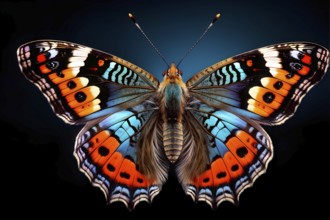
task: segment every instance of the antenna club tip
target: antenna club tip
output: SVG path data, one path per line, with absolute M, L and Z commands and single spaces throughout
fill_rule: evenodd
M 211 23 L 212 26 L 220 17 L 220 13 L 219 13 L 217 14 L 216 15 L 213 19 Z
M 133 14 L 129 13 L 128 14 L 129 18 L 134 18 Z
M 136 23 L 136 21 L 133 15 L 134 14 L 128 13 L 129 18 L 133 21 L 133 23 L 137 24 Z

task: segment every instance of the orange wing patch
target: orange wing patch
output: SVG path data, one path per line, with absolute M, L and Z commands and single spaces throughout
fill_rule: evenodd
M 133 183 L 135 177 L 136 167 L 134 163 L 128 159 L 124 158 L 122 163 L 118 174 L 116 178 L 116 180 L 119 184 L 123 184 L 129 187 L 131 187 Z
M 312 60 L 311 56 L 310 56 L 306 54 L 302 56 L 301 59 L 302 62 L 309 65 L 311 64 Z
M 228 173 L 227 169 L 224 162 L 222 158 L 217 158 L 219 159 L 214 160 L 211 165 L 212 174 L 213 174 L 214 185 L 216 186 L 224 184 L 228 184 L 230 181 L 230 177 Z
M 199 186 L 200 187 L 208 187 L 213 186 L 212 172 L 211 169 L 206 170 L 203 174 L 202 173 L 199 177 L 195 178 L 195 185 Z
M 266 117 L 270 116 L 270 114 L 274 112 L 274 109 L 271 108 L 253 99 L 249 99 L 247 109 L 250 111 L 262 116 Z
M 110 132 L 108 130 L 104 130 L 98 133 L 94 136 L 92 137 L 88 143 L 89 144 L 88 153 L 91 153 L 97 149 L 106 139 L 110 137 Z
M 154 181 L 148 179 L 136 169 L 136 166 L 134 162 L 127 158 L 124 158 L 122 154 L 116 151 L 120 145 L 119 141 L 115 137 L 111 136 L 109 131 L 103 130 L 94 136 L 89 142 L 89 149 L 88 147 L 89 156 L 93 162 L 96 166 L 101 168 L 103 174 L 112 180 L 120 184 L 126 185 L 128 187 L 137 187 L 135 188 L 146 187 Z
M 228 169 L 228 171 L 232 179 L 235 179 L 242 175 L 244 171 L 243 167 L 241 166 L 239 162 L 233 154 L 229 151 L 227 152 L 226 152 L 223 158 L 224 162 L 226 165 Z
M 284 96 L 288 95 L 289 92 L 292 86 L 289 84 L 281 80 L 275 78 L 269 77 L 265 77 L 261 79 L 261 83 L 264 87 L 269 89 L 275 92 L 280 94 L 280 95 Z
M 58 84 L 73 78 L 76 77 L 79 72 L 79 68 L 68 68 L 70 69 L 65 69 L 61 71 L 52 73 L 48 75 L 49 79 L 55 84 Z
M 40 65 L 39 70 L 42 72 L 40 73 L 46 74 L 50 73 L 52 70 L 49 68 L 48 68 L 47 64 L 42 64 L 44 65 Z
M 240 164 L 244 167 L 252 163 L 255 158 L 255 154 L 250 150 L 251 149 L 244 144 L 241 140 L 236 137 L 233 137 L 229 139 L 226 144 L 229 149 L 233 154 Z
M 279 79 L 292 85 L 296 84 L 300 78 L 300 76 L 296 74 L 292 73 L 282 69 L 276 68 L 270 68 L 270 72 L 274 77 Z
M 95 112 L 100 110 L 101 108 L 101 106 L 99 104 L 101 103 L 100 99 L 94 99 L 93 101 L 89 102 L 78 107 L 73 110 L 77 113 L 77 114 L 79 117 L 83 117 L 91 114 Z
M 253 60 L 247 60 L 246 63 L 248 67 L 252 67 L 253 65 Z
M 250 96 L 259 102 L 264 104 L 273 109 L 278 109 L 281 105 L 284 99 L 284 97 L 279 94 L 275 93 L 268 89 L 262 87 L 256 86 L 254 87 L 252 87 L 249 91 Z
M 236 132 L 236 136 L 240 141 L 244 143 L 245 146 L 249 148 L 249 150 L 255 154 L 257 154 L 258 150 L 257 147 L 258 141 L 257 143 L 256 139 L 246 132 L 242 130 Z
M 82 88 L 87 86 L 89 81 L 88 78 L 84 77 L 77 77 L 59 84 L 58 86 L 61 91 L 62 95 L 65 96 Z
M 98 59 L 98 66 L 101 67 L 105 64 L 105 61 L 100 59 L 99 61 Z
M 43 54 L 39 54 L 36 59 L 37 59 L 37 62 L 40 63 L 45 62 L 47 59 L 45 55 Z
M 107 162 L 107 163 L 102 166 L 102 173 L 103 173 L 112 180 L 115 179 L 119 171 L 120 167 L 123 162 L 124 158 L 122 156 L 119 152 L 114 152 L 111 156 Z
M 297 72 L 301 75 L 305 75 L 309 73 L 310 69 L 308 66 L 302 65 L 301 69 L 297 70 Z
M 95 86 L 89 86 L 69 95 L 65 97 L 68 103 L 68 104 L 71 108 L 75 108 L 82 105 L 87 103 L 93 100 L 100 94 L 100 90 L 99 87 Z

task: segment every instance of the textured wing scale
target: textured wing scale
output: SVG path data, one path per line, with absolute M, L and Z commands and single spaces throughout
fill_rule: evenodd
M 66 122 L 72 124 L 85 122 L 89 120 L 109 114 L 137 105 L 148 98 L 157 89 L 159 82 L 150 74 L 144 70 L 118 57 L 80 45 L 72 43 L 52 40 L 46 41 L 35 41 L 21 46 L 17 52 L 20 67 L 26 78 L 36 85 L 47 98 L 55 113 Z
M 196 201 L 204 201 L 215 208 L 222 202 L 227 200 L 237 204 L 239 196 L 246 188 L 250 187 L 258 176 L 265 172 L 268 164 L 272 158 L 273 152 L 271 140 L 265 131 L 257 124 L 245 118 L 239 117 L 229 112 L 222 110 L 218 110 L 202 103 L 190 105 L 190 111 L 193 116 L 192 120 L 204 127 L 208 137 L 208 151 L 209 163 L 206 170 L 192 181 L 182 182 L 184 188 L 187 194 L 191 196 Z
M 104 193 L 109 203 L 117 201 L 121 201 L 132 210 L 139 202 L 144 201 L 150 202 L 160 191 L 162 182 L 156 179 L 143 175 L 139 169 L 140 164 L 137 157 L 139 154 L 139 137 L 142 129 L 151 117 L 158 117 L 154 115 L 154 106 L 147 102 L 129 109 L 121 111 L 89 123 L 84 127 L 77 137 L 76 141 L 74 154 L 77 159 L 80 168 L 95 186 L 99 187 Z M 167 176 L 167 169 L 166 164 L 160 167 L 157 167 L 158 171 L 163 173 Z
M 80 168 L 95 186 L 99 187 L 105 194 L 108 202 L 121 201 L 131 209 L 141 201 L 150 202 L 159 193 L 162 183 L 166 180 L 168 167 L 159 148 L 158 140 L 160 131 L 145 133 L 153 126 L 157 127 L 158 109 L 152 97 L 157 89 L 159 84 L 156 78 L 144 70 L 118 57 L 80 45 L 68 42 L 52 40 L 47 41 L 41 40 L 22 45 L 17 52 L 19 65 L 26 78 L 36 85 L 47 98 L 55 113 L 66 122 L 72 124 L 87 123 L 77 137 L 74 154 L 77 159 Z M 152 148 L 152 155 L 148 157 L 143 156 L 148 149 L 141 147 L 139 143 L 145 145 L 146 141 L 140 141 L 141 137 L 149 137 L 147 142 Z M 147 171 L 143 163 L 147 163 L 154 168 Z
M 280 124 L 284 122 L 293 115 L 302 99 L 309 90 L 321 80 L 327 69 L 329 61 L 329 51 L 323 47 L 312 43 L 294 42 L 288 43 L 278 44 L 262 48 L 242 54 L 220 62 L 203 70 L 186 82 L 191 94 L 200 100 L 212 106 L 229 111 L 236 114 L 251 118 L 265 124 Z

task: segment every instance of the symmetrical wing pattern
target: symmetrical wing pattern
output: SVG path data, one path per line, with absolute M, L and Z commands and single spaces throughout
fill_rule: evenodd
M 196 201 L 204 201 L 214 208 L 224 201 L 238 203 L 239 197 L 243 190 L 251 186 L 259 175 L 265 172 L 273 154 L 273 148 L 271 140 L 260 124 L 273 125 L 281 124 L 293 115 L 306 93 L 323 78 L 329 63 L 329 50 L 314 43 L 296 42 L 277 44 L 251 51 L 217 63 L 203 70 L 184 83 L 181 77 L 182 73 L 173 63 L 164 74 L 164 79 L 161 83 L 149 73 L 133 64 L 118 57 L 84 46 L 68 42 L 52 40 L 39 40 L 22 45 L 17 52 L 19 65 L 26 78 L 37 86 L 49 102 L 56 115 L 69 124 L 86 124 L 76 138 L 74 154 L 77 159 L 80 170 L 85 173 L 93 185 L 99 187 L 104 193 L 108 203 L 121 201 L 131 210 L 141 201 L 151 202 L 160 191 L 163 183 L 166 181 L 169 169 L 174 168 L 186 193 Z

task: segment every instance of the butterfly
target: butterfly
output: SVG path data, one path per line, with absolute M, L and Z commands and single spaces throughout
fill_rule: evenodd
M 17 50 L 18 62 L 21 70 L 27 79 L 37 86 L 48 101 L 56 115 L 68 124 L 85 124 L 75 140 L 74 155 L 78 162 L 79 168 L 88 178 L 92 184 L 102 189 L 108 203 L 119 201 L 132 210 L 140 201 L 151 202 L 160 191 L 167 179 L 170 168 L 174 170 L 183 189 L 194 201 L 203 201 L 216 209 L 224 200 L 237 204 L 241 193 L 247 188 L 252 186 L 257 177 L 264 173 L 273 156 L 273 147 L 271 139 L 261 125 L 280 125 L 293 116 L 302 99 L 310 89 L 320 81 L 326 72 L 329 64 L 329 50 L 315 43 L 303 42 L 293 42 L 270 45 L 229 58 L 204 69 L 184 83 L 182 79 L 182 72 L 175 64 L 171 64 L 163 74 L 163 79 L 160 83 L 154 76 L 145 70 L 119 57 L 85 46 L 74 43 L 56 40 L 38 40 L 21 45 Z

